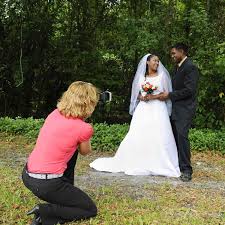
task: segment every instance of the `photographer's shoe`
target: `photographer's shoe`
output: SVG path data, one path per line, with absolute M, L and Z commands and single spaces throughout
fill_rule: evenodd
M 41 225 L 42 224 L 41 221 L 39 210 L 39 205 L 36 205 L 35 207 L 28 212 L 27 211 L 27 215 L 31 215 L 34 214 L 34 217 L 32 222 L 31 225 Z
M 42 225 L 40 216 L 37 217 L 35 216 L 31 224 L 32 225 Z
M 36 205 L 34 208 L 27 212 L 27 215 L 29 215 L 33 214 L 37 216 L 38 218 L 39 214 L 39 205 Z

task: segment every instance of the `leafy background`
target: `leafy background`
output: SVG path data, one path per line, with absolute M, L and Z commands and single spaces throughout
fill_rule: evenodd
M 92 82 L 102 90 L 110 90 L 113 94 L 113 101 L 104 107 L 99 106 L 92 118 L 92 122 L 123 123 L 129 123 L 130 119 L 128 111 L 131 84 L 138 62 L 142 56 L 148 52 L 157 51 L 166 67 L 171 70 L 173 66 L 170 61 L 169 52 L 170 46 L 176 42 L 185 41 L 190 47 L 190 56 L 198 67 L 201 73 L 198 98 L 199 103 L 197 115 L 193 126 L 197 128 L 219 128 L 224 125 L 225 117 L 225 78 L 224 74 L 225 68 L 225 0 L 202 0 L 198 1 L 190 0 L 128 0 L 111 0 L 106 1 L 94 0 L 75 0 L 71 1 L 51 0 L 0 0 L 0 116 L 45 118 L 48 113 L 54 109 L 57 100 L 70 83 L 76 80 L 81 80 Z
M 111 124 L 111 125 L 104 123 L 96 123 L 93 125 L 94 127 L 95 134 L 92 138 L 92 148 L 97 151 L 102 152 L 113 152 L 118 149 L 119 145 L 126 135 L 129 128 L 129 124 Z M 189 138 L 190 140 L 191 149 L 198 152 L 205 151 L 210 151 L 225 154 L 225 129 L 218 130 L 214 130 L 206 128 L 198 129 L 194 128 L 190 130 Z M 7 117 L 3 118 L 0 118 L 0 133 L 8 135 L 17 136 L 17 135 L 24 136 L 29 142 L 34 144 L 37 137 L 40 129 L 44 123 L 44 119 L 34 119 L 31 117 L 25 119 L 18 117 L 14 119 Z

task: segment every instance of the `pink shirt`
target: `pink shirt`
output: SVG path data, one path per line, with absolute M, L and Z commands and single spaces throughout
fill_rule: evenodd
M 73 155 L 77 148 L 79 143 L 87 141 L 92 137 L 93 133 L 93 129 L 91 125 L 78 118 L 67 118 L 61 114 L 56 108 L 52 113 L 49 114 L 45 121 L 43 126 L 40 131 L 36 144 L 33 150 L 28 159 L 27 167 L 29 172 L 36 173 L 41 173 L 62 174 L 67 167 L 67 163 Z

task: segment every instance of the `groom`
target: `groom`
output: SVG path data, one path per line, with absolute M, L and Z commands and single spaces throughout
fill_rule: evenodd
M 196 98 L 197 90 L 197 86 L 199 75 L 197 67 L 193 63 L 187 56 L 188 48 L 184 43 L 178 43 L 171 47 L 171 57 L 177 65 L 173 75 L 172 81 L 173 91 L 169 93 L 164 92 L 159 96 L 160 100 L 165 100 L 170 99 L 172 102 L 172 109 L 171 122 L 176 143 L 178 151 L 179 165 L 181 171 L 181 175 L 180 179 L 185 182 L 191 181 L 193 170 L 192 172 L 190 146 L 188 136 L 189 130 L 191 126 L 192 120 L 195 114 L 197 100 Z

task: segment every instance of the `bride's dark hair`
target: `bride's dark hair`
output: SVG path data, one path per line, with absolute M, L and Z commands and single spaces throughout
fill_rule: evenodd
M 155 56 L 159 57 L 157 53 L 152 53 L 152 54 L 148 56 L 146 62 L 148 61 L 150 61 L 151 58 Z M 148 65 L 147 62 L 146 65 L 145 78 L 147 74 L 148 76 Z

